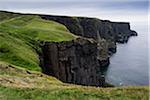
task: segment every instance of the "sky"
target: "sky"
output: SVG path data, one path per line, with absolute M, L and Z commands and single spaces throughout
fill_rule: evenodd
M 148 0 L 0 0 L 0 10 L 4 10 L 17 12 L 30 13 L 50 14 L 53 15 L 62 15 L 75 16 L 79 16 L 94 17 L 106 20 L 117 21 L 122 21 L 129 22 L 131 23 L 131 27 L 136 27 L 138 23 L 138 25 L 147 25 L 148 21 Z

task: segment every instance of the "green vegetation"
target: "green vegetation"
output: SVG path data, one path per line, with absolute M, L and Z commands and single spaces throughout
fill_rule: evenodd
M 40 52 L 40 50 L 39 46 L 41 41 L 51 41 L 55 42 L 64 41 L 68 41 L 73 39 L 77 36 L 75 36 L 68 31 L 66 27 L 58 23 L 51 21 L 44 20 L 37 16 L 33 15 L 23 15 L 11 18 L 9 17 L 10 15 L 8 14 L 7 13 L 8 17 L 5 18 L 7 19 L 6 21 L 1 15 L 0 19 L 3 19 L 0 23 L 0 61 L 4 61 L 12 64 L 15 65 L 26 68 L 31 70 L 35 70 L 39 71 L 41 70 L 39 66 L 39 58 L 37 52 Z M 5 15 L 5 14 L 4 13 L 3 16 Z
M 4 11 L 0 11 L 0 21 L 6 20 L 19 16 L 18 14 L 13 13 Z
M 39 100 L 148 100 L 148 91 L 147 89 L 143 87 L 144 88 L 122 88 L 106 89 L 98 88 L 100 89 L 88 88 L 89 87 L 85 88 L 84 87 L 82 88 L 64 88 L 58 87 L 54 89 L 43 89 L 33 88 L 35 89 L 29 88 L 18 88 L 2 87 L 1 85 L 0 90 L 0 99 L 3 100 Z M 135 92 L 136 91 L 138 92 Z
M 70 84 L 63 83 L 56 79 L 56 78 L 49 76 L 47 76 L 39 72 L 35 72 L 23 69 L 17 68 L 18 67 L 12 65 L 8 65 L 4 63 L 0 63 L 0 70 L 4 70 L 2 71 L 6 73 L 0 73 L 0 100 L 148 100 L 149 95 L 148 94 L 149 90 L 148 88 L 150 87 L 127 87 L 103 88 L 99 88 L 87 86 L 83 86 Z
M 21 16 L 14 18 L 13 18 L 9 20 L 5 20 L 1 22 L 0 27 L 0 28 L 2 32 L 6 32 L 14 36 L 14 35 L 16 36 L 17 35 L 21 35 L 20 38 L 30 39 L 42 41 L 52 41 L 56 42 L 61 41 L 68 41 L 74 38 L 74 35 L 70 33 L 69 32 L 66 27 L 60 24 L 53 21 L 49 21 L 41 19 L 39 16 L 29 15 L 23 15 L 25 16 Z

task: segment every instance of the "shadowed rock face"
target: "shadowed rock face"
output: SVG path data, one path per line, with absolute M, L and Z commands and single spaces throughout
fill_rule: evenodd
M 44 73 L 57 77 L 59 79 L 64 82 L 79 84 L 84 85 L 89 85 L 100 86 L 105 82 L 101 80 L 100 66 L 101 66 L 97 58 L 97 42 L 93 40 L 90 40 L 82 38 L 78 38 L 78 39 L 72 41 L 55 43 L 56 42 L 47 42 L 42 46 L 43 54 L 43 61 Z

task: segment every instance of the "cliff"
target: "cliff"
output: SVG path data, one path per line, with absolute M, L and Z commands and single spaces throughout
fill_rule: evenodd
M 125 22 L 113 22 L 106 20 L 102 20 L 95 18 L 80 17 L 76 17 L 58 16 L 44 15 L 40 15 L 41 18 L 48 20 L 52 20 L 60 23 L 63 24 L 68 28 L 70 32 L 76 35 L 83 36 L 83 37 L 92 38 L 98 41 L 98 35 L 102 38 L 106 40 L 108 44 L 108 50 L 110 54 L 115 53 L 116 51 L 116 42 L 122 43 L 126 43 L 128 40 L 130 36 L 136 36 L 137 34 L 136 32 L 131 30 L 130 27 L 129 23 Z
M 71 83 L 86 85 L 102 86 L 105 84 L 105 80 L 101 72 L 101 68 L 109 66 L 109 56 L 116 52 L 116 42 L 123 43 L 127 42 L 130 36 L 138 35 L 137 33 L 131 30 L 129 23 L 119 22 L 112 22 L 105 20 L 100 20 L 95 18 L 77 17 L 55 16 L 48 15 L 30 14 L 24 14 L 8 12 L 0 12 L 0 18 L 2 22 L 0 24 L 1 35 L 0 36 L 2 43 L 0 46 L 0 52 L 2 55 L 0 60 L 22 67 L 32 70 L 32 69 L 37 71 L 42 70 L 38 67 L 41 67 L 43 72 L 46 74 L 57 77 L 59 79 L 64 82 Z M 7 52 L 3 52 L 6 48 Z
M 51 20 L 58 22 L 66 26 L 69 31 L 74 34 L 83 37 L 90 38 L 94 39 L 97 43 L 93 49 L 93 45 L 91 48 L 91 44 L 86 44 L 87 40 L 86 42 L 85 40 L 83 44 L 77 42 L 65 43 L 51 43 L 44 45 L 47 47 L 43 50 L 48 49 L 48 51 L 43 51 L 48 53 L 45 54 L 45 60 L 49 60 L 43 63 L 47 64 L 43 66 L 47 67 L 45 68 L 51 68 L 49 67 L 55 66 L 55 68 L 45 70 L 52 70 L 54 76 L 63 81 L 66 82 L 78 84 L 91 85 L 101 86 L 103 85 L 105 81 L 101 76 L 101 71 L 104 67 L 108 67 L 109 63 L 109 55 L 111 55 L 116 52 L 116 47 L 117 49 L 116 43 L 126 43 L 128 40 L 130 36 L 137 36 L 136 32 L 131 30 L 130 27 L 129 23 L 125 22 L 113 22 L 106 20 L 102 20 L 94 18 L 78 17 L 57 16 L 45 15 L 39 15 L 42 19 Z
M 101 65 L 99 63 L 97 57 L 97 43 L 96 41 L 82 38 L 79 38 L 74 40 L 66 42 L 47 42 L 43 43 L 42 48 L 43 53 L 42 54 L 43 69 L 44 73 L 57 77 L 59 79 L 64 82 L 75 83 L 73 84 L 91 85 L 102 86 L 104 83 L 105 82 L 100 80 L 102 80 L 100 70 Z
M 109 64 L 108 45 L 112 46 L 115 44 L 109 44 L 111 40 L 102 39 L 98 33 L 97 36 L 97 40 L 80 37 L 74 35 L 70 33 L 64 25 L 51 21 L 42 19 L 37 15 L 30 15 L 1 11 L 0 12 L 0 100 L 33 100 L 95 100 L 116 100 L 124 98 L 127 100 L 148 100 L 149 96 L 149 87 L 147 86 L 122 87 L 110 88 L 92 87 L 88 86 L 74 85 L 76 84 L 89 85 L 100 86 L 104 85 L 104 77 L 101 77 L 100 68 Z M 63 82 L 75 83 L 75 84 L 68 84 Z M 39 55 L 41 59 L 41 66 L 39 60 Z M 43 74 L 40 67 L 42 67 L 42 71 L 47 74 Z M 64 81 L 62 82 L 57 79 Z M 59 79 L 54 78 L 56 77 Z

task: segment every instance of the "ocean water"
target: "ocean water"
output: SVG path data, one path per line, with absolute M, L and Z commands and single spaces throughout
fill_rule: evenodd
M 136 33 L 137 31 L 138 35 L 137 37 L 131 37 L 128 42 L 129 43 L 123 44 L 117 44 L 117 53 L 116 53 L 110 58 L 110 62 L 111 62 L 105 73 L 107 83 L 111 83 L 117 86 L 134 86 L 148 85 L 149 83 L 149 79 L 148 60 L 148 33 L 147 26 L 145 27 L 135 27 Z

